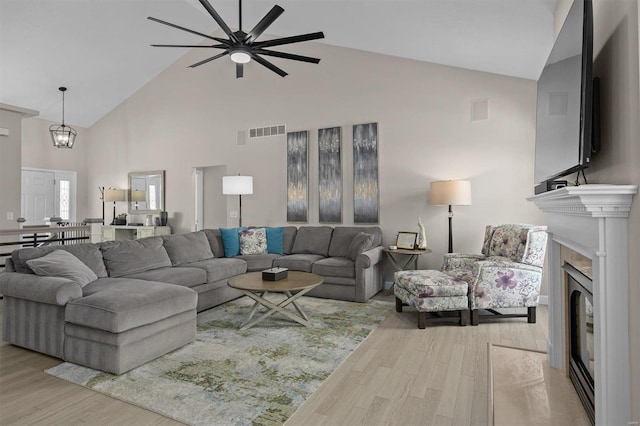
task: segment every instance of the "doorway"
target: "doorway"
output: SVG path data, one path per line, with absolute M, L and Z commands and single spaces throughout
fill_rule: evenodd
M 208 167 L 199 167 L 194 169 L 195 215 L 194 220 L 195 226 L 195 230 L 224 227 L 227 226 L 227 208 L 226 197 L 222 193 L 222 177 L 226 174 L 227 166 L 210 166 Z
M 29 168 L 22 168 L 21 179 L 21 217 L 24 218 L 23 226 L 33 226 L 44 225 L 45 218 L 56 217 L 61 217 L 64 221 L 72 223 L 76 222 L 77 190 L 77 172 Z

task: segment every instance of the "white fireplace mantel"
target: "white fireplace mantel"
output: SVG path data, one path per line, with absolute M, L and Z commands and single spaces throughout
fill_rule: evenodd
M 561 267 L 560 247 L 565 246 L 591 259 L 593 270 L 594 343 L 595 361 L 595 417 L 597 425 L 626 425 L 630 421 L 631 411 L 630 388 L 629 318 L 628 235 L 628 219 L 633 196 L 639 190 L 637 185 L 598 185 L 593 184 L 562 188 L 528 198 L 547 214 L 547 223 L 549 235 L 549 270 L 550 275 L 548 360 L 552 367 L 566 369 L 566 356 L 567 342 L 565 321 L 567 317 L 567 296 L 563 282 L 564 273 Z

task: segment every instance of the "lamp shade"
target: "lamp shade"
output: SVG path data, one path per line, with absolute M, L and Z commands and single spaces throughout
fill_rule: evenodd
M 107 202 L 119 202 L 126 201 L 126 191 L 122 189 L 105 189 L 104 194 L 104 201 Z
M 224 195 L 244 195 L 253 194 L 253 176 L 241 176 L 223 176 L 223 189 L 222 191 Z
M 431 182 L 429 196 L 429 202 L 433 205 L 472 205 L 471 190 L 471 182 L 467 180 L 448 180 L 446 181 L 437 181 Z
M 136 202 L 141 202 L 146 201 L 146 191 L 140 190 L 134 190 L 132 191 L 131 192 L 131 200 L 129 201 Z

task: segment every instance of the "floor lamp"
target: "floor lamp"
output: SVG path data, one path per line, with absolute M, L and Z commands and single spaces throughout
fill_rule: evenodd
M 242 226 L 242 195 L 248 195 L 253 194 L 253 176 L 242 176 L 238 175 L 236 176 L 223 176 L 223 195 L 239 195 L 239 226 Z
M 116 211 L 116 202 L 121 202 L 126 201 L 126 191 L 122 189 L 104 189 L 104 202 L 113 202 L 113 219 L 111 225 L 115 225 Z
M 448 253 L 453 253 L 452 221 L 453 217 L 452 205 L 471 205 L 471 185 L 470 181 L 464 180 L 450 180 L 446 181 L 435 181 L 430 184 L 429 202 L 433 205 L 448 205 L 448 209 L 449 215 L 448 219 L 449 227 L 449 236 Z

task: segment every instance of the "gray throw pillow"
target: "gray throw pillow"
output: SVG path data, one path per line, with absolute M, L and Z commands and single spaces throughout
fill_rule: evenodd
M 333 228 L 328 226 L 302 226 L 297 231 L 292 251 L 295 254 L 317 254 L 327 257 L 329 246 L 333 230 Z
M 68 279 L 78 284 L 82 287 L 98 279 L 97 275 L 87 266 L 75 256 L 63 250 L 56 250 L 48 254 L 39 258 L 33 259 L 26 261 L 29 267 L 38 275 L 43 276 L 60 277 Z
M 174 266 L 197 262 L 210 259 L 214 257 L 212 250 L 206 235 L 203 231 L 199 231 L 183 234 L 175 234 L 163 236 L 163 245 L 173 265 Z
M 363 233 L 365 232 L 360 232 L 355 235 L 350 244 L 347 251 L 348 257 L 355 262 L 358 255 L 362 253 L 371 248 L 374 238 L 373 234 Z

